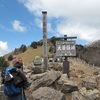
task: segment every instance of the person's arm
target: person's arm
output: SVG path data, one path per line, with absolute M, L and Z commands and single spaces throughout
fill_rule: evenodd
M 25 80 L 23 86 L 24 89 L 28 89 L 30 85 L 31 84 L 27 81 L 29 80 Z
M 25 89 L 29 87 L 30 85 L 30 84 L 27 79 L 28 78 L 24 75 L 25 74 L 21 72 L 19 73 L 23 81 L 23 88 Z

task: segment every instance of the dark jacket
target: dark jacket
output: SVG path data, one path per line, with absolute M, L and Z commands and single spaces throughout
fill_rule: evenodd
M 21 91 L 21 93 L 15 96 L 11 96 L 9 97 L 8 95 L 8 100 L 27 100 L 25 94 L 24 90 L 30 86 L 29 82 L 28 82 L 26 77 L 22 72 L 21 75 L 24 79 L 23 83 L 21 83 L 20 87 L 22 88 Z

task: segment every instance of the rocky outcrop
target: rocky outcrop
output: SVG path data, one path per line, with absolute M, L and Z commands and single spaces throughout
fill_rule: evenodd
M 74 63 L 70 63 L 70 77 L 69 79 L 66 73 L 63 74 L 62 71 L 63 66 L 62 63 L 52 62 L 49 63 L 48 70 L 46 71 L 42 71 L 43 67 L 41 65 L 43 64 L 35 64 L 33 63 L 29 65 L 30 66 L 26 68 L 25 67 L 24 72 L 28 79 L 30 83 L 31 84 L 29 89 L 26 92 L 26 94 L 28 98 L 28 100 L 100 100 L 100 74 L 99 72 L 100 68 L 92 67 L 92 68 L 80 65 L 79 66 L 79 62 L 76 62 L 76 59 Z M 36 69 L 35 71 L 35 67 L 38 67 L 37 71 Z
M 98 74 L 91 73 L 89 76 L 90 72 L 86 75 L 85 71 L 81 69 L 77 69 L 76 71 L 77 66 L 75 69 L 71 69 L 70 72 L 71 76 L 72 77 L 68 78 L 66 73 L 64 74 L 63 75 L 61 68 L 62 70 L 62 65 L 61 63 L 57 64 L 57 62 L 51 62 L 53 63 L 49 63 L 49 66 L 48 71 L 44 72 L 37 73 L 33 73 L 32 67 L 34 64 L 27 70 L 24 71 L 27 73 L 27 76 L 31 84 L 30 89 L 27 93 L 28 94 L 32 95 L 27 97 L 30 99 L 28 100 L 100 100 L 100 76 L 99 72 Z M 83 69 L 87 70 L 87 67 Z M 70 95 L 70 96 L 67 95 L 71 94 Z M 94 71 L 95 73 L 95 70 Z M 93 76 L 94 75 L 96 76 Z M 66 96 L 66 99 L 65 98 Z

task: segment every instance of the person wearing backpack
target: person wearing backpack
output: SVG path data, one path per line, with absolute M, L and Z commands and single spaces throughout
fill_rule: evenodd
M 12 62 L 13 66 L 17 61 L 16 56 L 14 56 Z
M 23 63 L 19 62 L 16 62 L 13 67 L 11 67 L 7 68 L 5 72 L 6 74 L 4 81 L 4 93 L 8 96 L 8 100 L 27 100 L 25 93 L 25 91 L 24 90 L 28 88 L 30 85 L 25 75 L 24 74 L 22 68 L 23 70 Z

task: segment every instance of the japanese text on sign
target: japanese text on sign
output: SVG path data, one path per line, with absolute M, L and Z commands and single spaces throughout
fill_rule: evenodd
M 76 56 L 76 50 L 75 41 L 66 41 L 62 40 L 64 41 L 56 41 L 56 55 L 59 56 Z

